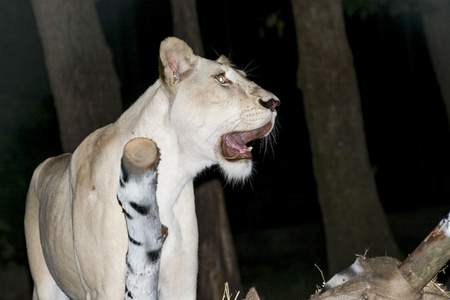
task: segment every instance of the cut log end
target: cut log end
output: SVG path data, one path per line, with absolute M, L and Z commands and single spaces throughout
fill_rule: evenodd
M 137 168 L 148 169 L 155 169 L 158 163 L 160 154 L 156 144 L 152 140 L 145 138 L 136 138 L 131 140 L 125 145 L 123 158 L 126 159 L 129 164 Z

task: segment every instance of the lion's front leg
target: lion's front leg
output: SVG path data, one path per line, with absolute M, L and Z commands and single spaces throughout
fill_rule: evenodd
M 166 247 L 166 253 L 162 255 L 159 283 L 159 300 L 180 299 L 192 300 L 196 299 L 197 279 L 197 272 L 198 268 L 197 263 L 198 258 L 197 255 L 197 251 L 190 251 L 190 252 L 183 250 L 173 254 L 168 252 Z M 165 247 L 169 244 L 170 232 L 164 246 Z
M 161 219 L 163 224 L 167 225 L 169 233 L 162 250 L 159 285 L 159 300 L 166 300 L 179 299 L 196 300 L 198 263 L 198 231 L 193 190 L 192 184 L 188 183 L 180 195 L 178 200 L 173 209 L 173 214 L 161 213 Z M 169 217 L 172 221 L 168 222 Z

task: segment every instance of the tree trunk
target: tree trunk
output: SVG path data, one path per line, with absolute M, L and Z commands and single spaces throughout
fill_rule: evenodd
M 431 59 L 437 79 L 440 90 L 446 109 L 450 128 L 450 38 L 450 2 L 447 0 L 425 0 L 432 5 L 437 10 L 433 12 L 426 12 L 422 14 L 423 26 Z
M 190 45 L 196 55 L 204 56 L 204 52 L 198 19 L 196 4 L 196 0 L 171 0 L 172 13 L 173 23 L 173 32 L 175 36 L 183 40 Z
M 98 128 L 116 120 L 122 110 L 121 105 L 120 84 L 114 69 L 111 52 L 107 46 L 103 35 L 94 4 L 93 0 L 31 0 L 44 52 L 46 66 L 51 88 L 58 117 L 63 151 L 72 152 L 87 135 Z
M 299 58 L 298 85 L 303 94 L 305 113 L 310 136 L 314 172 L 325 230 L 329 273 L 333 274 L 353 263 L 355 254 L 362 254 L 369 248 L 369 255 L 387 255 L 399 257 L 400 252 L 394 239 L 379 200 L 376 187 L 367 152 L 359 94 L 353 60 L 346 36 L 341 2 L 334 0 L 292 0 L 293 9 L 296 25 Z
M 199 227 L 199 234 L 200 238 L 199 249 L 199 267 L 198 300 L 222 299 L 224 290 L 224 285 L 227 281 L 232 292 L 241 290 L 240 277 L 234 245 L 228 221 L 222 187 L 219 181 L 215 180 L 199 186 L 196 190 L 197 214 L 200 222 Z

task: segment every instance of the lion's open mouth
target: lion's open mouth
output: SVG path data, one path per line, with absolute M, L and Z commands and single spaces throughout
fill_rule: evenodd
M 271 130 L 272 126 L 271 121 L 265 125 L 261 127 L 251 131 L 239 132 L 235 132 L 224 134 L 221 138 L 221 143 L 222 153 L 225 159 L 232 161 L 244 159 L 252 159 L 252 155 L 251 153 L 252 147 L 247 147 L 246 144 L 256 139 L 261 138 L 267 134 Z

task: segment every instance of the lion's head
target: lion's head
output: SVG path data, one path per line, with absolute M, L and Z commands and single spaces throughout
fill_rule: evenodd
M 275 109 L 280 103 L 275 95 L 265 90 L 246 78 L 246 74 L 242 71 L 237 69 L 222 55 L 216 62 L 194 55 L 192 49 L 184 42 L 176 38 L 168 38 L 161 43 L 160 54 L 160 82 L 171 102 L 170 119 L 178 134 L 179 143 L 184 154 L 188 154 L 193 162 L 204 162 L 204 166 L 219 164 L 228 180 L 242 180 L 248 177 L 252 171 L 252 148 L 247 146 L 251 141 L 269 136 L 274 126 L 277 113 Z

